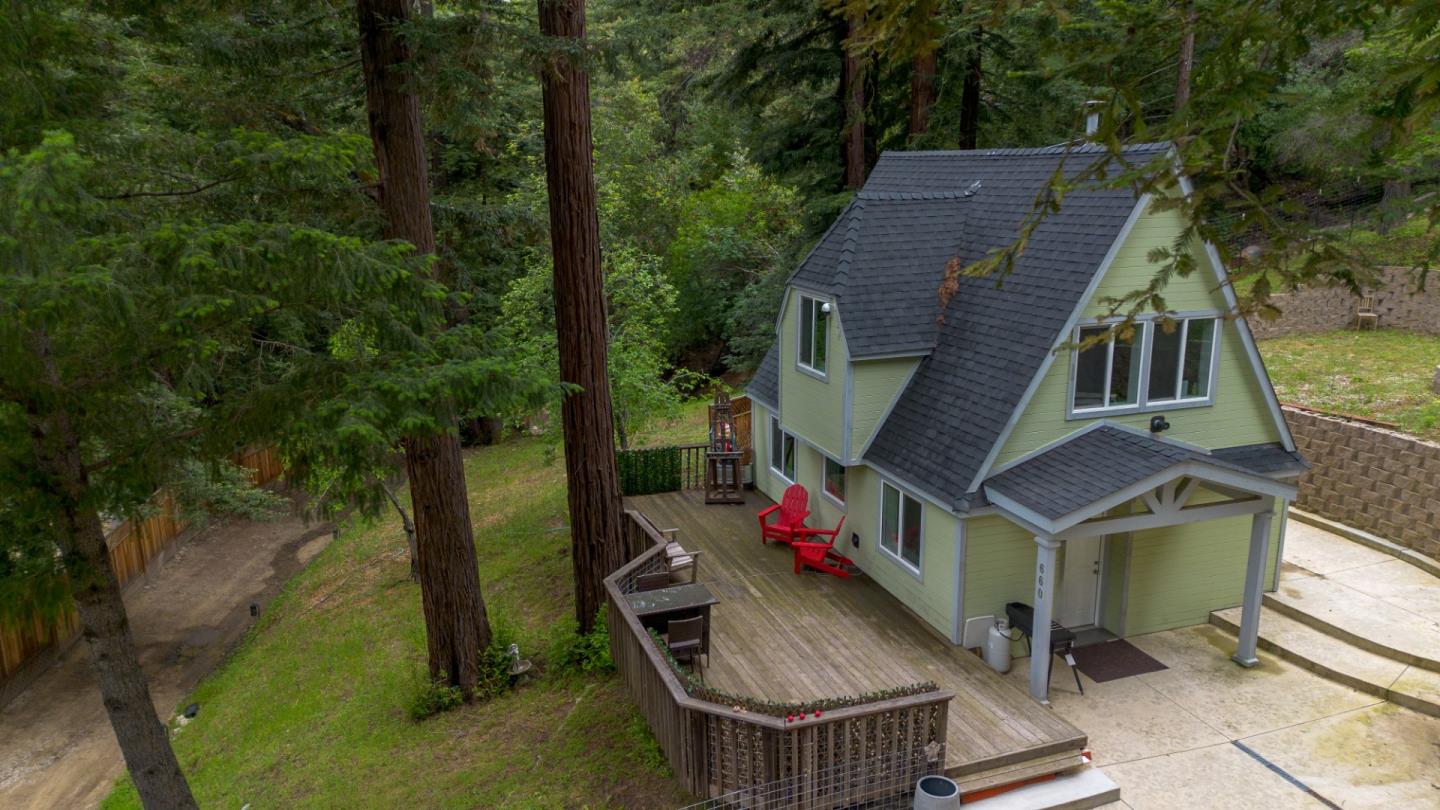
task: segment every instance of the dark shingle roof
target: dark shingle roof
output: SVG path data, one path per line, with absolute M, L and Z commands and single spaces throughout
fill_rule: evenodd
M 855 359 L 885 355 L 926 353 L 936 344 L 937 289 L 947 262 L 957 255 L 962 243 L 964 219 L 970 200 L 960 193 L 877 193 L 866 190 L 858 194 L 792 276 L 791 285 L 835 296 L 849 354 Z
M 933 348 L 868 449 L 866 459 L 924 489 L 941 501 L 963 511 L 971 504 L 970 486 L 1038 369 L 1059 338 L 1062 329 L 1138 201 L 1130 190 L 1097 188 L 1070 191 L 1059 211 L 1047 215 L 1033 232 L 1014 269 L 1002 279 L 965 277 L 947 309 Z M 963 228 L 957 254 L 966 265 L 1014 241 L 1053 174 L 1062 167 L 1070 177 L 1103 154 L 1098 146 L 1080 146 L 1068 152 L 1062 147 L 1028 150 L 887 153 L 879 160 L 862 194 L 915 193 L 979 190 L 953 207 Z M 933 308 L 896 313 L 894 327 L 909 335 L 914 323 L 934 326 L 935 293 L 944 267 L 942 262 L 927 274 L 928 300 L 915 298 Z M 1140 164 L 1165 155 L 1168 144 L 1148 144 L 1126 148 L 1126 160 Z M 848 288 L 866 267 L 854 262 L 845 273 Z M 840 307 L 848 342 L 852 301 Z
M 779 342 L 775 341 L 765 355 L 745 390 L 750 396 L 773 409 L 779 405 L 778 376 L 778 360 Z
M 1214 467 L 1255 476 L 1266 476 L 1278 457 L 1268 452 L 1250 452 L 1252 446 L 1208 453 L 1174 444 L 1143 434 L 1106 425 L 1081 433 L 1036 456 L 987 479 L 984 484 L 986 492 L 1007 498 L 1050 519 L 1060 518 L 1134 485 L 1154 475 L 1188 462 L 1198 462 Z M 1281 448 L 1281 452 L 1294 462 L 1298 459 Z M 1252 460 L 1254 466 L 1237 459 Z
M 1309 464 L 1298 452 L 1286 450 L 1281 443 L 1263 443 L 1215 449 L 1210 452 L 1212 456 L 1243 467 L 1262 474 L 1272 475 L 1281 474 L 1299 474 L 1311 468 Z

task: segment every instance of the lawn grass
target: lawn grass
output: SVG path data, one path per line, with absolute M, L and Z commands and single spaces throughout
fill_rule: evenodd
M 1270 339 L 1258 343 L 1280 400 L 1318 409 L 1341 412 L 1395 424 L 1402 431 L 1433 440 L 1440 440 L 1440 398 L 1431 389 L 1436 367 L 1440 362 L 1440 337 L 1384 330 L 1359 332 L 1348 331 Z
M 525 437 L 468 452 L 466 465 L 483 587 L 493 622 L 514 628 L 523 653 L 542 665 L 539 679 L 483 705 L 465 706 L 417 723 L 407 713 L 407 703 L 423 681 L 425 639 L 417 586 L 409 580 L 403 533 L 394 516 L 353 524 L 286 587 L 226 665 L 200 684 L 189 700 L 200 704 L 199 715 L 175 737 L 177 755 L 203 807 L 497 807 L 674 807 L 688 802 L 618 677 L 545 671 L 543 657 L 548 641 L 574 625 L 563 460 L 554 438 Z M 705 407 L 701 401 L 637 437 L 637 445 L 704 440 Z M 124 778 L 102 807 L 139 808 L 138 797 Z

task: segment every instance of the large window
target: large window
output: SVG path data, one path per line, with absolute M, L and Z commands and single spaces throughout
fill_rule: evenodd
M 1212 361 L 1215 344 L 1216 318 L 1196 318 L 1153 323 L 1152 328 L 1152 340 L 1148 386 L 1148 401 L 1152 402 L 1207 399 L 1210 393 Z
M 1134 351 L 1133 338 L 1125 338 L 1117 332 L 1106 339 L 1082 349 L 1076 360 L 1073 409 L 1077 411 L 1092 409 L 1107 409 L 1134 406 L 1137 402 L 1139 376 L 1137 367 L 1139 354 Z M 1079 335 L 1081 343 L 1105 336 L 1110 330 L 1109 326 L 1081 327 Z M 1138 328 L 1134 334 L 1143 334 L 1143 330 Z
M 846 467 L 825 455 L 823 466 L 823 491 L 835 501 L 841 504 L 845 503 L 846 481 Z
M 798 361 L 800 366 L 823 375 L 826 369 L 829 304 L 814 298 L 801 295 L 800 300 L 800 325 L 798 343 Z
M 1147 410 L 1208 403 L 1212 394 L 1214 360 L 1217 347 L 1219 320 L 1213 317 L 1145 321 L 1137 323 L 1129 339 L 1113 332 L 1108 325 L 1081 326 L 1074 337 L 1083 346 L 1087 341 L 1094 342 L 1076 352 L 1071 383 L 1071 414 L 1077 416 L 1095 412 Z
M 796 474 L 795 465 L 795 440 L 794 436 L 781 429 L 779 419 L 774 416 L 770 416 L 770 445 L 769 462 L 771 469 L 793 483 Z
M 892 485 L 882 482 L 880 548 L 918 573 L 920 569 L 922 533 L 922 505 L 920 501 L 907 495 Z

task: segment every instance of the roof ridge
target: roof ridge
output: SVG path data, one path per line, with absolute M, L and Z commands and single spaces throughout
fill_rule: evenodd
M 945 156 L 1000 157 L 1030 157 L 1040 155 L 1071 153 L 1095 153 L 1106 151 L 1108 147 L 1098 144 L 1086 142 L 1077 144 L 1073 143 L 1051 145 L 1040 147 L 1015 147 L 965 150 L 959 149 L 943 150 L 886 150 L 881 153 L 881 157 L 899 158 Z M 1121 147 L 1121 153 L 1164 150 L 1173 146 L 1168 140 L 1130 144 Z
M 960 191 L 894 192 L 868 191 L 862 190 L 857 195 L 857 199 L 862 200 L 891 201 L 931 201 L 940 200 L 963 199 L 974 196 L 974 192 Z
M 865 197 L 860 192 L 852 201 L 851 206 L 852 210 L 847 222 L 845 236 L 840 249 L 833 282 L 837 299 L 843 296 L 847 285 L 848 275 L 851 259 L 855 255 L 859 238 L 861 220 L 864 210 Z

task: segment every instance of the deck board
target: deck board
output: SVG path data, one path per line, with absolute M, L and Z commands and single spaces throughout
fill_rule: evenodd
M 706 683 L 726 691 L 779 701 L 850 695 L 929 680 L 955 692 L 948 717 L 946 771 L 953 776 L 1082 750 L 1087 740 L 1082 732 L 990 670 L 978 657 L 939 638 L 878 585 L 864 576 L 845 580 L 814 573 L 794 575 L 791 551 L 782 545 L 761 545 L 755 514 L 771 502 L 757 493 L 747 493 L 747 505 L 704 505 L 701 493 L 693 491 L 629 498 L 626 505 L 643 511 L 659 527 L 680 529 L 678 540 L 687 548 L 701 550 L 699 576 L 719 599 L 712 613 L 712 655 L 705 673 Z

